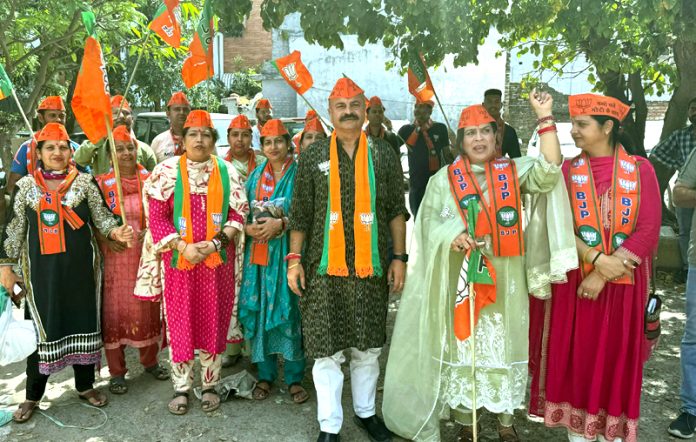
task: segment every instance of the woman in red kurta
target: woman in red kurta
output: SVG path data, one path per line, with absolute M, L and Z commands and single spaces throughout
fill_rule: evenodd
M 531 299 L 530 364 L 533 374 L 530 413 L 542 417 L 548 427 L 567 427 L 569 441 L 601 440 L 636 442 L 643 366 L 648 354 L 644 330 L 644 311 L 648 293 L 651 259 L 658 245 L 661 218 L 659 190 L 653 168 L 645 158 L 628 155 L 618 141 L 618 126 L 630 108 L 613 98 L 589 94 L 570 96 L 570 112 L 573 125 L 571 133 L 582 154 L 564 163 L 563 170 L 574 214 L 577 248 L 582 268 L 568 272 L 568 283 L 554 285 L 551 299 L 544 301 Z
M 140 361 L 146 371 L 159 380 L 165 380 L 169 378 L 168 370 L 158 363 L 157 357 L 161 336 L 160 303 L 140 300 L 133 296 L 145 229 L 145 219 L 142 201 L 142 187 L 149 174 L 146 168 L 136 163 L 137 143 L 125 126 L 119 126 L 114 131 L 115 149 L 118 162 L 123 193 L 123 205 L 126 219 L 133 227 L 137 242 L 128 248 L 127 244 L 109 240 L 98 234 L 101 251 L 104 257 L 103 336 L 106 357 L 111 377 L 109 385 L 110 393 L 123 394 L 129 390 L 125 380 L 126 368 L 124 351 L 126 346 L 137 348 L 140 354 Z M 121 215 L 121 206 L 116 188 L 116 174 L 112 171 L 97 178 L 101 191 L 110 209 L 117 215 Z

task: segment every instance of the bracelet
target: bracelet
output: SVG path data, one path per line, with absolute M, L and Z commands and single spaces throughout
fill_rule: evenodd
M 600 251 L 599 251 L 592 261 L 591 264 L 594 266 L 599 257 L 604 253 Z
M 296 263 L 288 267 L 288 270 L 292 269 L 300 265 L 298 264 L 300 263 Z
M 555 124 L 555 118 L 552 114 L 548 116 L 537 119 L 537 125 L 549 121 L 553 121 Z
M 546 133 L 552 132 L 556 132 L 557 130 L 557 128 L 555 124 L 548 126 L 538 130 L 537 133 L 540 136 Z
M 582 261 L 583 263 L 587 263 L 587 260 L 586 260 L 588 253 L 594 248 L 588 247 L 584 253 L 582 257 Z
M 285 256 L 284 261 L 286 261 L 286 262 L 293 259 L 301 259 L 302 255 L 297 253 L 289 253 Z
M 188 245 L 189 244 L 185 241 L 181 239 L 178 239 L 175 247 L 178 252 L 181 253 L 185 250 Z M 183 248 L 179 246 L 181 241 L 182 243 L 183 241 L 184 245 Z
M 215 249 L 215 250 L 219 252 L 221 249 L 222 244 L 220 240 L 214 237 L 211 241 Z
M 231 241 L 230 237 L 229 237 L 225 234 L 223 230 L 219 231 L 214 237 L 214 238 L 219 240 L 220 242 L 220 250 L 227 248 Z

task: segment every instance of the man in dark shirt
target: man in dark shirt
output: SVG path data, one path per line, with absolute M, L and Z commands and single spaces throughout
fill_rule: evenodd
M 496 147 L 499 157 L 507 156 L 511 158 L 521 157 L 521 153 L 519 141 L 517 134 L 514 128 L 503 121 L 501 114 L 502 106 L 502 92 L 498 89 L 489 89 L 484 92 L 484 100 L 482 104 L 491 116 L 496 119 L 498 129 L 496 133 Z
M 368 137 L 379 138 L 385 140 L 394 150 L 398 158 L 400 158 L 400 148 L 403 143 L 398 136 L 391 131 L 391 123 L 384 115 L 385 109 L 379 97 L 377 96 L 373 96 L 368 100 L 367 115 L 368 124 L 365 129 L 365 132 Z
M 404 140 L 408 150 L 409 178 L 410 187 L 409 194 L 409 201 L 411 212 L 415 217 L 424 194 L 429 178 L 446 164 L 446 157 L 449 153 L 449 140 L 447 127 L 443 123 L 434 122 L 430 119 L 434 104 L 431 100 L 424 102 L 417 102 L 414 108 L 414 123 L 403 126 L 397 134 Z

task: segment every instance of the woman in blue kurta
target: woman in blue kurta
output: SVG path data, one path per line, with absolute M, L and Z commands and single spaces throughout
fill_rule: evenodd
M 245 231 L 247 237 L 242 286 L 240 294 L 238 316 L 251 350 L 251 361 L 257 364 L 260 379 L 252 395 L 258 400 L 266 399 L 277 376 L 278 355 L 282 355 L 284 362 L 284 377 L 293 401 L 298 404 L 306 401 L 309 397 L 301 382 L 304 376 L 305 358 L 302 349 L 301 325 L 298 298 L 290 292 L 287 282 L 287 263 L 285 259 L 288 249 L 287 215 L 290 205 L 296 169 L 290 147 L 290 136 L 280 120 L 271 120 L 264 125 L 261 135 L 262 149 L 268 160 L 256 168 L 249 177 L 246 186 L 251 211 Z

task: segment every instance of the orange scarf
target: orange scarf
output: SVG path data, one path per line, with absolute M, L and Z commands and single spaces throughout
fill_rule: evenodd
M 41 169 L 36 168 L 33 174 L 36 184 L 42 191 L 37 214 L 40 247 L 42 255 L 62 253 L 66 252 L 65 235 L 63 221 L 67 221 L 73 231 L 81 228 L 84 224 L 83 220 L 69 207 L 62 204 L 62 199 L 67 193 L 78 174 L 78 172 L 74 166 L 70 166 L 66 177 L 55 191 L 49 190 L 44 179 Z
M 253 149 L 249 148 L 247 152 L 248 152 L 249 158 L 247 166 L 247 178 L 251 173 L 257 166 L 255 153 Z M 231 147 L 226 156 L 226 160 L 232 163 L 233 159 L 231 152 Z
M 597 194 L 591 169 L 589 156 L 584 152 L 571 161 L 568 177 L 568 185 L 574 216 L 575 232 L 586 245 L 606 254 L 612 254 L 629 237 L 635 228 L 639 209 L 640 197 L 640 177 L 637 163 L 634 157 L 628 154 L 620 144 L 615 150 L 611 193 L 610 234 L 607 239 L 604 234 Z M 611 282 L 617 284 L 634 284 L 632 275 Z M 593 269 L 592 264 L 582 263 L 583 276 L 589 274 Z
M 41 131 L 37 131 L 34 135 L 29 141 L 26 152 L 26 165 L 28 174 L 33 174 L 38 162 L 38 155 L 36 151 L 37 146 L 37 142 L 35 141 L 38 137 Z
M 206 240 L 210 241 L 221 230 L 228 213 L 230 190 L 228 169 L 221 159 L 213 155 L 212 160 L 213 167 L 208 182 L 206 209 Z M 174 194 L 174 208 L 173 219 L 174 225 L 183 240 L 189 244 L 194 243 L 193 232 L 193 223 L 191 213 L 191 196 L 187 165 L 187 155 L 185 154 L 180 157 L 177 177 Z M 185 259 L 183 255 L 174 249 L 171 266 L 180 270 L 192 270 L 195 266 Z M 225 251 L 223 250 L 209 255 L 203 262 L 208 268 L 214 268 L 222 264 L 226 259 Z
M 440 169 L 440 160 L 436 149 L 429 135 L 428 130 L 434 125 L 431 119 L 421 125 L 417 120 L 414 123 L 414 129 L 407 139 L 405 144 L 411 149 L 415 148 L 419 135 L 422 134 L 428 150 L 428 162 L 429 172 L 433 173 Z M 415 129 L 420 128 L 420 131 Z
M 256 191 L 256 201 L 268 201 L 272 196 L 275 190 L 277 184 L 274 175 L 273 169 L 270 161 L 266 161 L 266 165 L 260 177 Z M 252 240 L 252 248 L 250 262 L 257 265 L 264 266 L 268 266 L 268 254 L 269 250 L 268 241 Z M 278 181 L 279 183 L 293 160 L 291 155 L 283 165 L 281 178 Z
M 355 244 L 355 259 L 354 266 L 356 275 L 361 278 L 372 276 L 382 276 L 382 271 L 377 247 L 378 234 L 375 205 L 375 181 L 373 164 L 367 137 L 361 131 L 359 142 L 354 161 L 355 196 L 353 237 Z M 335 131 L 331 136 L 329 151 L 329 191 L 324 233 L 324 241 L 321 261 L 318 270 L 319 274 L 326 274 L 336 276 L 348 276 L 349 272 L 346 260 L 346 249 L 344 225 L 341 207 L 341 188 L 339 170 L 339 155 Z
M 468 157 L 460 156 L 448 169 L 450 189 L 462 217 L 466 221 L 466 208 L 470 199 L 475 198 L 480 202 L 482 209 L 479 213 L 476 225 L 476 236 L 481 237 L 492 232 L 493 250 L 495 256 L 522 256 L 524 252 L 524 243 L 521 220 L 521 195 L 519 182 L 514 161 L 505 158 L 501 158 L 490 161 L 484 165 L 489 197 L 489 204 L 485 199 L 476 179 L 473 175 Z
M 110 210 L 116 215 L 121 216 L 120 203 L 118 196 L 115 173 L 112 169 L 109 173 L 98 177 L 98 181 L 100 188 Z M 146 225 L 142 199 L 142 183 L 149 177 L 150 173 L 146 168 L 139 164 L 137 164 L 136 180 L 137 180 L 138 191 L 139 199 L 138 197 L 141 217 L 140 224 L 142 229 L 144 229 Z

